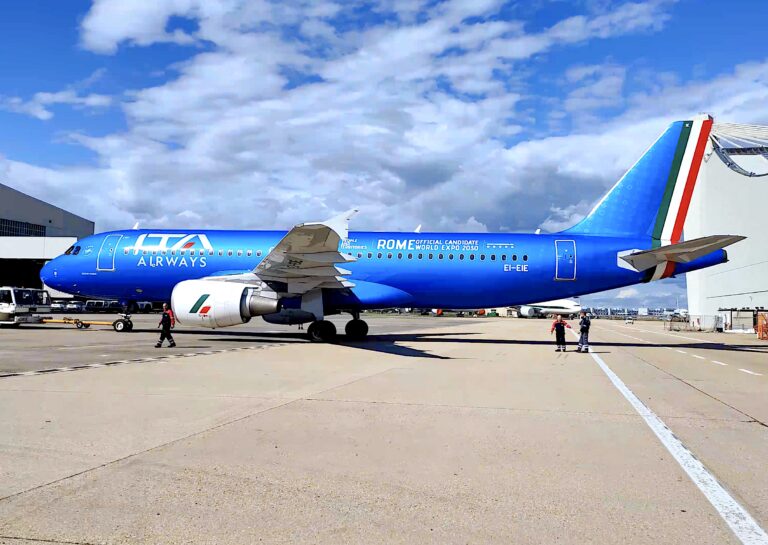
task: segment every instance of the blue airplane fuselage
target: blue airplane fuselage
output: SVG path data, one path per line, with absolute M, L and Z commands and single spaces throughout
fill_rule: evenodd
M 339 244 L 339 251 L 356 260 L 338 265 L 351 273 L 344 277 L 355 284 L 351 289 L 324 290 L 326 313 L 342 310 L 395 307 L 474 308 L 517 305 L 587 294 L 649 281 L 648 273 L 634 271 L 618 258 L 619 252 L 649 248 L 648 237 L 631 238 L 570 234 L 406 233 L 399 232 L 352 232 Z M 127 230 L 99 234 L 80 240 L 68 255 L 60 256 L 45 266 L 40 276 L 49 287 L 84 297 L 114 299 L 126 304 L 135 301 L 168 301 L 175 285 L 184 280 L 251 272 L 281 239 L 286 231 L 164 230 Z M 677 274 L 726 262 L 726 252 L 719 250 L 688 263 L 675 265 Z M 298 304 L 287 298 L 283 303 L 287 308 Z

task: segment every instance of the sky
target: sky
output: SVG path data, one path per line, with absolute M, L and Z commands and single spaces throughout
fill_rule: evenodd
M 493 0 L 272 1 L 262 0 L 90 0 L 7 0 L 0 9 L 0 182 L 94 220 L 98 231 L 140 226 L 159 228 L 288 228 L 298 222 L 321 220 L 351 208 L 359 208 L 351 229 L 447 231 L 558 231 L 578 221 L 672 121 L 707 112 L 724 121 L 768 124 L 768 58 L 764 38 L 768 4 L 760 0 L 720 2 L 687 1 L 539 0 L 508 2 Z M 582 298 L 584 304 L 627 306 L 672 306 L 686 297 L 682 278 Z

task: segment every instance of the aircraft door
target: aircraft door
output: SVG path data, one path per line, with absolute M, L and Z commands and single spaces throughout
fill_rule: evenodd
M 115 255 L 116 257 L 117 246 L 123 235 L 116 234 L 112 234 L 106 236 L 102 243 L 97 259 L 97 271 L 115 271 Z
M 576 280 L 576 250 L 575 241 L 571 240 L 555 240 L 556 260 L 555 280 L 566 281 L 571 281 Z

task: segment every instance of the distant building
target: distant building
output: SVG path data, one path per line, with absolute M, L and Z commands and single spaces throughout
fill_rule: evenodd
M 45 262 L 61 254 L 77 240 L 94 234 L 94 223 L 62 209 L 27 195 L 0 183 L 0 285 L 7 285 L 29 287 L 40 287 L 39 271 Z
M 727 248 L 729 263 L 686 274 L 689 312 L 691 316 L 725 316 L 724 309 L 746 309 L 768 308 L 768 224 L 765 211 L 768 204 L 768 177 L 750 177 L 729 168 L 713 150 L 711 141 L 707 147 L 704 163 L 699 175 L 685 226 L 684 236 L 688 240 L 709 235 L 722 234 L 745 235 L 747 239 Z M 768 171 L 768 163 L 758 154 L 744 157 L 737 156 L 733 159 L 763 172 Z M 761 148 L 752 148 L 759 152 Z

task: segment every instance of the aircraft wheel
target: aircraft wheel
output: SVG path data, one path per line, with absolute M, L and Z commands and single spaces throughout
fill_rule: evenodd
M 312 322 L 307 329 L 307 334 L 311 342 L 331 342 L 335 340 L 336 336 L 336 327 L 332 322 L 324 320 Z
M 368 325 L 364 320 L 358 319 L 353 319 L 348 322 L 345 327 L 345 332 L 347 337 L 352 340 L 362 340 L 366 338 L 369 330 Z

